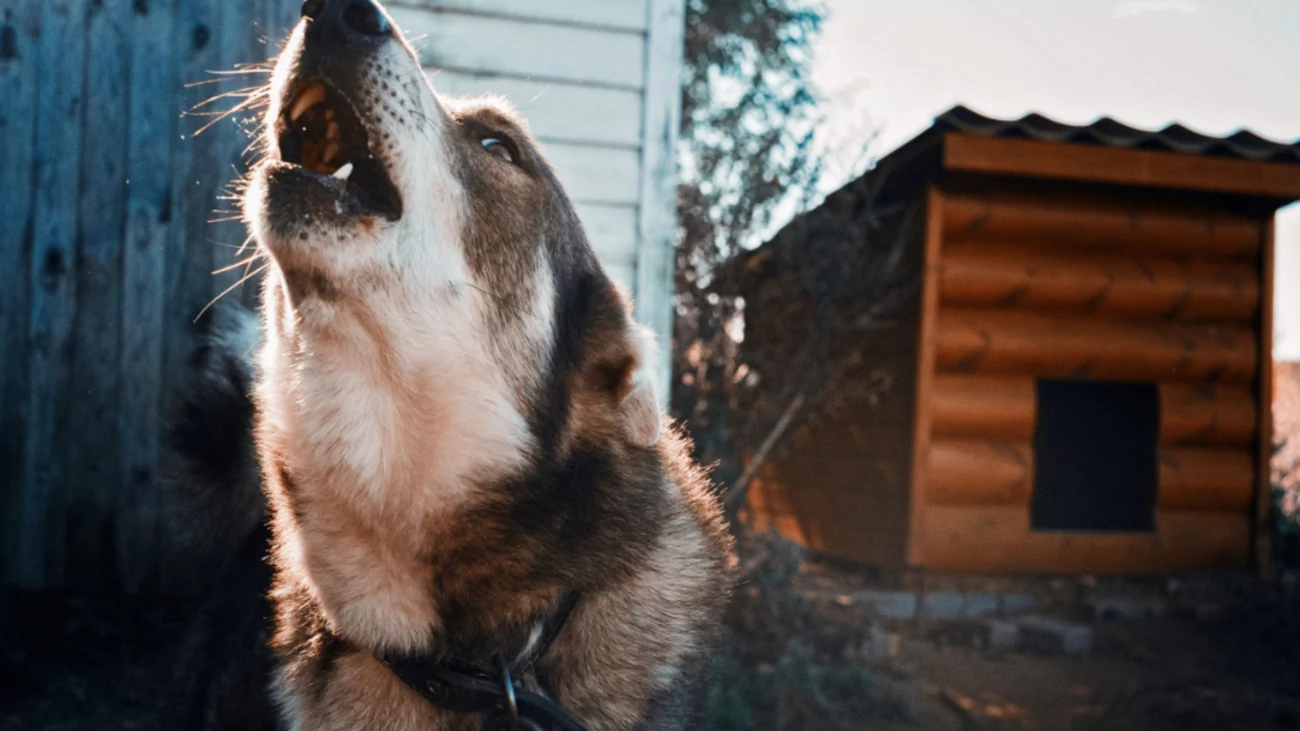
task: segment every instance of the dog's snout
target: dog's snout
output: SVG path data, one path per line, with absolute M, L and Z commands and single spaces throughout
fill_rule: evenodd
M 301 16 L 309 22 L 307 31 L 309 38 L 327 45 L 345 45 L 371 42 L 391 36 L 392 26 L 383 10 L 374 0 L 305 0 L 301 7 Z
M 343 10 L 343 21 L 350 30 L 368 36 L 387 36 L 391 31 L 391 27 L 383 13 L 371 0 L 352 0 Z
M 321 19 L 325 5 L 325 0 L 304 0 L 301 7 L 301 17 L 314 21 Z

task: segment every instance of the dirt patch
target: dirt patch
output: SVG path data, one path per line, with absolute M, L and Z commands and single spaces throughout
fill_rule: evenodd
M 982 588 L 1036 597 L 1033 610 L 1088 626 L 1094 634 L 1091 649 L 1079 657 L 999 649 L 990 643 L 990 620 L 876 619 L 875 623 L 899 635 L 898 653 L 877 667 L 896 693 L 907 700 L 907 724 L 863 724 L 863 728 L 1078 730 L 1235 729 L 1300 729 L 1300 646 L 1294 614 L 1279 586 L 1235 575 L 1102 582 L 1087 577 L 1065 580 L 985 579 Z M 974 577 L 915 576 L 876 578 L 876 584 L 975 591 L 982 581 Z M 1094 601 L 1099 597 L 1145 601 L 1160 609 L 1152 616 L 1120 620 L 1098 615 Z M 804 574 L 822 597 L 840 572 L 847 594 L 868 584 L 860 573 L 816 567 Z

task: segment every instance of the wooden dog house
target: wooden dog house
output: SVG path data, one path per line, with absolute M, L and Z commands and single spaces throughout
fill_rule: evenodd
M 864 345 L 864 358 L 884 363 L 900 377 L 876 408 L 855 407 L 797 434 L 787 452 L 768 460 L 750 494 L 746 513 L 758 525 L 775 527 L 821 553 L 879 565 L 906 565 L 944 570 L 1054 572 L 1141 572 L 1241 568 L 1263 555 L 1269 488 L 1273 212 L 1300 196 L 1300 146 L 1275 144 L 1244 131 L 1225 139 L 1202 136 L 1178 125 L 1147 133 L 1104 118 L 1088 126 L 1067 126 L 1036 115 L 1013 121 L 992 120 L 959 107 L 936 118 L 935 125 L 746 258 L 751 278 L 773 257 L 796 257 L 811 222 L 865 194 L 922 212 L 909 242 L 920 282 L 892 339 Z M 790 326 L 764 316 L 761 296 L 748 299 L 746 347 L 767 329 Z

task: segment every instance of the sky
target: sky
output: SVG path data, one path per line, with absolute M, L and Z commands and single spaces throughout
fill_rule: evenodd
M 1176 121 L 1205 134 L 1224 135 L 1243 127 L 1278 141 L 1300 140 L 1300 0 L 823 0 L 830 12 L 816 51 L 814 78 L 828 99 L 830 139 L 848 149 L 875 134 L 873 156 L 881 157 L 929 125 L 934 116 L 959 102 L 989 116 L 1015 118 L 1034 110 L 1068 123 L 1087 123 L 1106 115 L 1136 127 L 1159 128 Z M 1277 224 L 1275 357 L 1300 361 L 1300 204 L 1282 211 Z

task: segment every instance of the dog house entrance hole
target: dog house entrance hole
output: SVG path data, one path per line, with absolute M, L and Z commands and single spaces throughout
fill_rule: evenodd
M 1159 429 L 1159 396 L 1155 384 L 1043 379 L 1037 382 L 1038 417 L 1034 437 L 1034 487 L 1031 508 L 1031 528 L 1038 531 L 1153 532 L 1158 471 L 1156 447 Z

